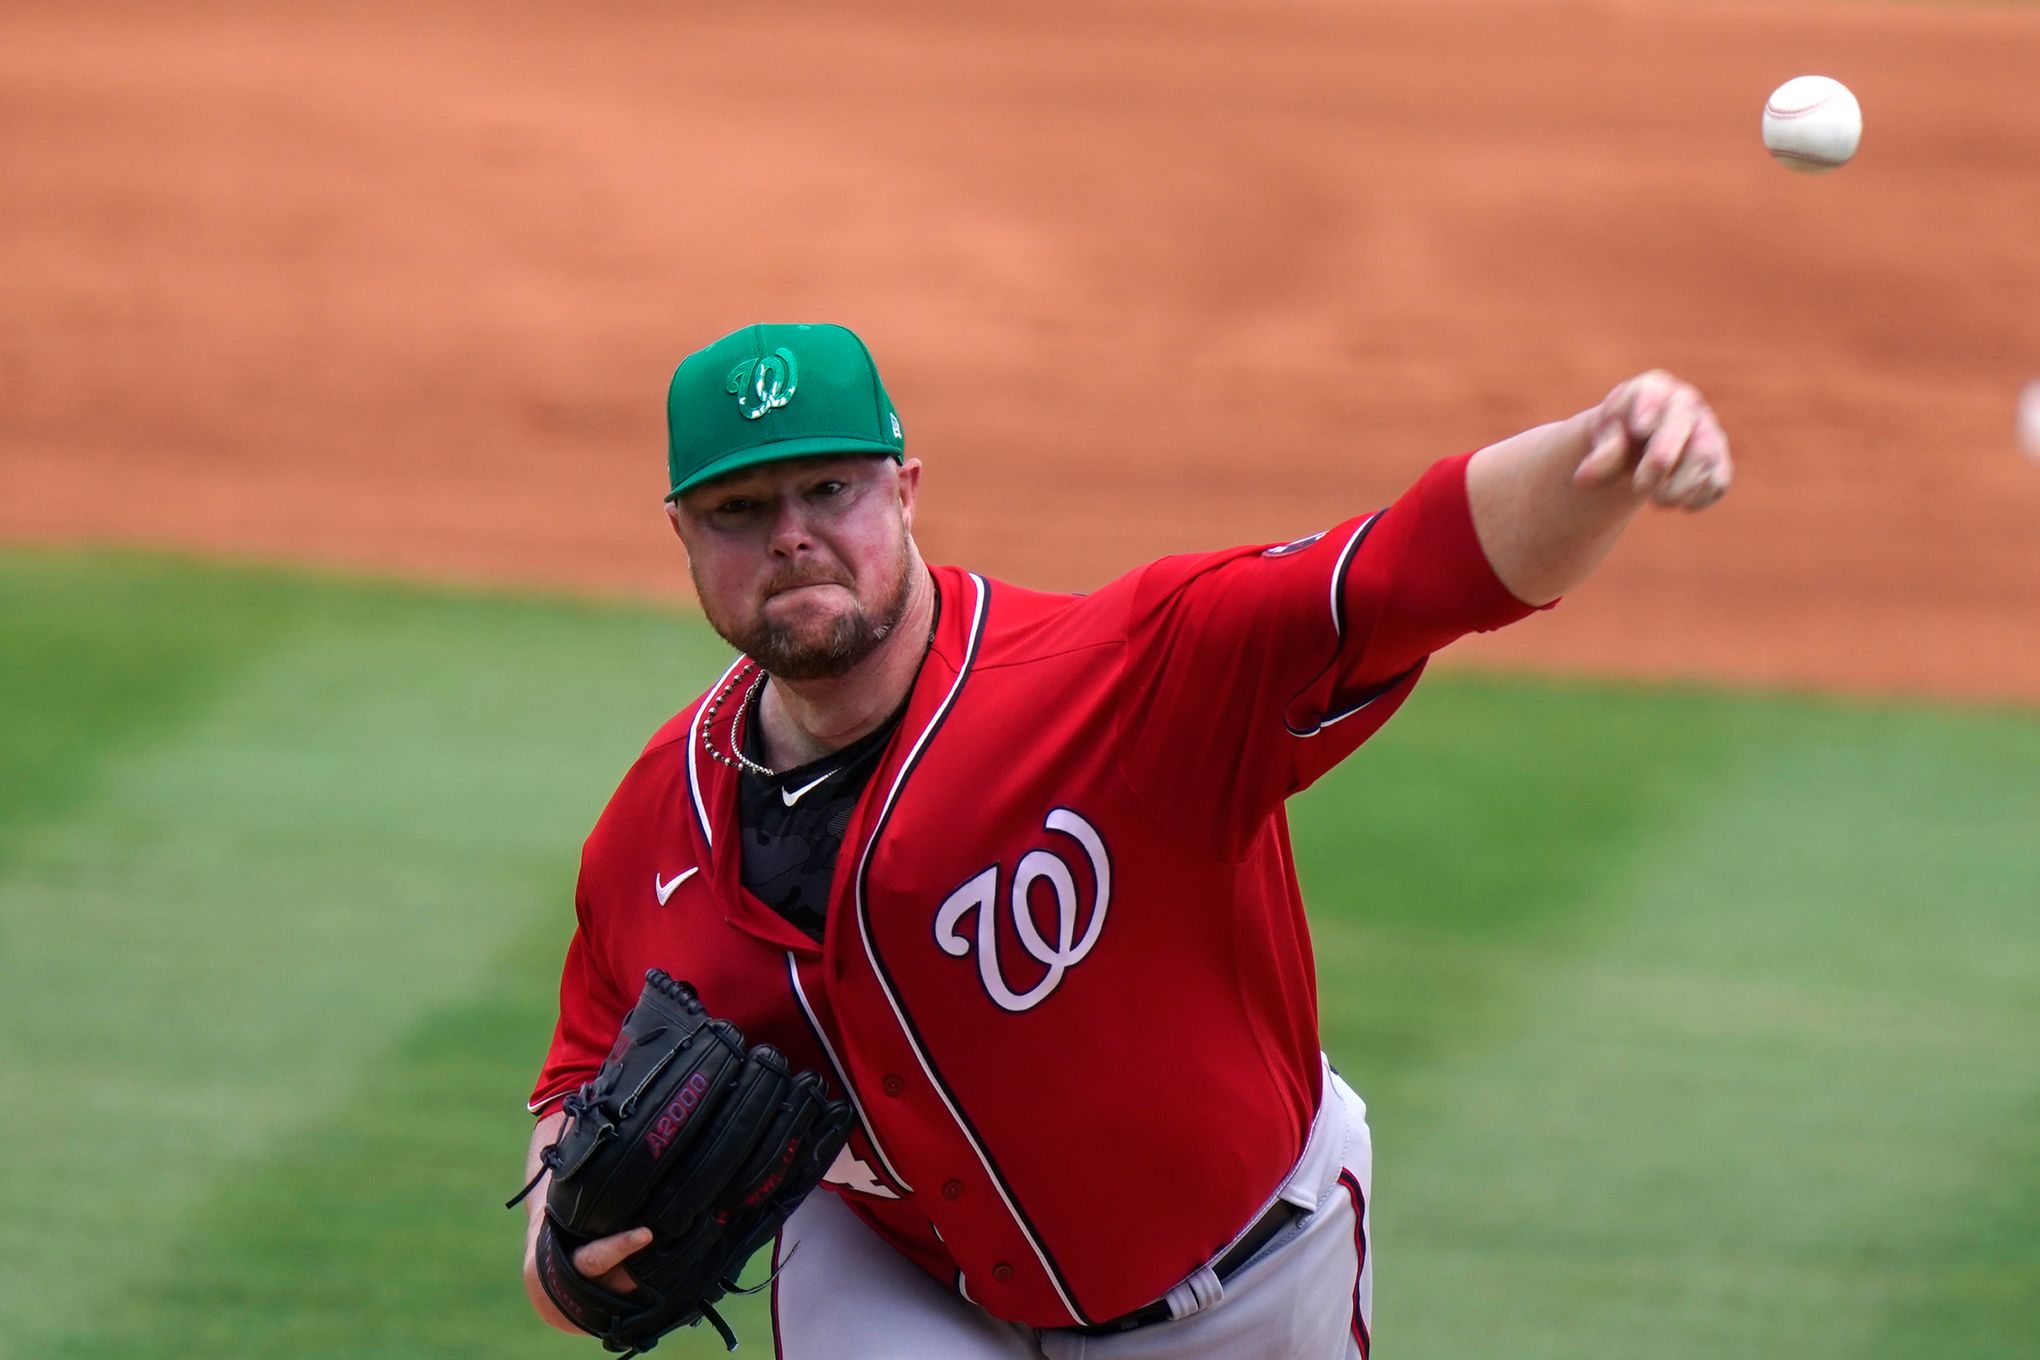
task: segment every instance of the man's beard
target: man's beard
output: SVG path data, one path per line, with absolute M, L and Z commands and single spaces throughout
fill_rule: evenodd
M 712 627 L 726 642 L 757 661 L 765 672 L 780 679 L 799 681 L 840 678 L 869 656 L 891 633 L 905 614 L 911 596 L 912 570 L 911 541 L 903 538 L 890 592 L 873 610 L 857 601 L 849 612 L 832 617 L 825 625 L 796 628 L 768 621 L 762 610 L 745 626 L 720 616 L 708 606 L 706 594 L 697 588 Z M 767 594 L 802 584 L 797 580 L 771 583 Z

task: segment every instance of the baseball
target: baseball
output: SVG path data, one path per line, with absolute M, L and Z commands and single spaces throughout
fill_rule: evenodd
M 1861 109 L 1853 93 L 1840 82 L 1827 76 L 1807 75 L 1788 80 L 1770 95 L 1762 115 L 1762 139 L 1773 157 L 1792 170 L 1807 173 L 1826 172 L 1847 163 L 1857 151 L 1862 129 Z

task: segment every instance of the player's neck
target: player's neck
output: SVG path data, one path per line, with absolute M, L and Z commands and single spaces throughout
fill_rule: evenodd
M 910 569 L 913 574 L 907 609 L 886 638 L 849 672 L 837 678 L 795 681 L 773 676 L 760 697 L 759 717 L 767 765 L 780 770 L 795 768 L 840 749 L 873 731 L 897 710 L 913 684 L 928 647 L 935 606 L 934 581 L 917 557 Z

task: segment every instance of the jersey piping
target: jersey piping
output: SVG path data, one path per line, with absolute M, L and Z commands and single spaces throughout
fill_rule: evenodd
M 1417 667 L 1413 667 L 1364 692 L 1355 705 L 1335 714 L 1319 718 L 1307 729 L 1301 729 L 1285 721 L 1285 726 L 1291 735 L 1300 738 L 1314 737 L 1327 728 L 1358 714 L 1414 677 Z
M 527 1111 L 533 1114 L 538 1114 L 546 1106 L 558 1100 L 579 1087 L 569 1086 L 534 1101 L 527 1102 Z
M 703 801 L 697 761 L 701 742 L 701 726 L 705 715 L 712 705 L 704 701 L 697 705 L 695 715 L 689 725 L 688 749 L 686 759 L 691 806 L 705 847 L 713 849 L 712 824 Z M 743 663 L 744 658 L 740 655 L 724 673 L 710 693 L 719 693 Z
M 1358 527 L 1336 560 L 1331 574 L 1330 601 L 1334 630 L 1340 646 L 1344 644 L 1346 636 L 1344 585 L 1349 564 L 1357 550 L 1379 519 L 1382 512 L 1376 511 Z
M 1368 1245 L 1365 1230 L 1367 1204 L 1365 1194 L 1351 1170 L 1343 1170 L 1338 1179 L 1339 1184 L 1348 1194 L 1355 1215 L 1354 1236 L 1356 1258 L 1354 1300 L 1350 1332 L 1361 1360 L 1369 1360 L 1371 1338 L 1362 1304 L 1361 1291 L 1368 1259 Z
M 793 992 L 814 1035 L 829 1061 L 838 1081 L 850 1100 L 869 1143 L 891 1181 L 907 1194 L 913 1193 L 912 1187 L 897 1171 L 884 1150 L 854 1086 L 850 1082 L 837 1053 L 815 1015 L 799 979 L 797 959 L 789 951 L 787 957 L 789 976 Z
M 1344 588 L 1349 567 L 1358 550 L 1380 518 L 1382 511 L 1377 511 L 1360 524 L 1336 558 L 1332 571 L 1329 589 L 1330 606 L 1337 648 L 1342 651 L 1346 643 L 1347 625 Z M 1421 665 L 1421 661 L 1414 666 L 1362 692 L 1353 705 L 1335 714 L 1317 716 L 1308 728 L 1300 728 L 1285 717 L 1284 728 L 1294 737 L 1307 738 L 1358 714 L 1412 679 Z
M 952 687 L 918 738 L 891 786 L 860 856 L 855 883 L 855 906 L 864 949 L 885 999 L 923 1072 L 976 1157 L 1069 1315 L 1078 1323 L 1092 1322 L 1076 1305 L 1062 1271 L 1043 1246 L 1037 1229 L 1019 1205 L 986 1149 L 980 1135 L 961 1110 L 952 1091 L 935 1070 L 919 1034 L 903 1010 L 890 975 L 877 954 L 870 928 L 865 890 L 871 859 L 905 783 L 918 766 L 923 752 L 943 724 L 971 672 L 983 636 L 988 609 L 989 586 L 980 574 L 968 573 L 975 592 L 967 646 Z

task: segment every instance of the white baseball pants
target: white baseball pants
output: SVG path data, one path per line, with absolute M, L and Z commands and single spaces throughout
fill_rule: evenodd
M 1278 1195 L 1308 1208 L 1220 1286 L 1204 1270 L 1171 1292 L 1179 1316 L 1129 1332 L 1103 1336 L 1027 1327 L 997 1319 L 940 1285 L 881 1241 L 831 1192 L 814 1193 L 787 1222 L 774 1256 L 780 1268 L 771 1297 L 778 1360 L 1367 1360 L 1372 1312 L 1371 1188 L 1372 1152 L 1364 1102 L 1326 1065 L 1325 1094 L 1304 1154 Z

